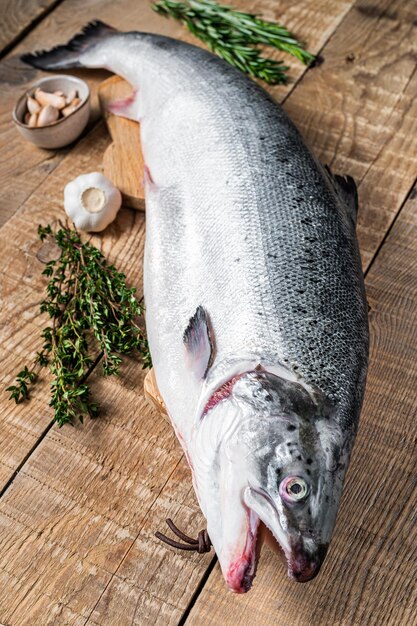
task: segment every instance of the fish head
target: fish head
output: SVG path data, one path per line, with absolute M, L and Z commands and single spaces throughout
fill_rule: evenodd
M 311 393 L 299 383 L 286 380 L 268 372 L 252 372 L 240 377 L 235 383 L 229 397 L 214 408 L 204 419 L 222 419 L 224 425 L 217 442 L 214 465 L 216 477 L 211 486 L 210 505 L 205 508 L 209 534 L 215 547 L 226 582 L 232 591 L 245 592 L 250 588 L 255 574 L 262 543 L 266 541 L 285 557 L 289 576 L 299 582 L 306 582 L 317 575 L 325 557 L 336 518 L 348 457 L 345 443 L 346 437 L 335 419 L 333 407 L 320 394 Z

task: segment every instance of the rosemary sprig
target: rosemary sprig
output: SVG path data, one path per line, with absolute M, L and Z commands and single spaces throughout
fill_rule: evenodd
M 257 15 L 236 10 L 228 6 L 219 4 L 213 0 L 186 0 L 182 2 L 174 0 L 159 0 L 153 3 L 152 8 L 159 14 L 166 17 L 172 17 L 183 23 L 189 30 L 193 34 L 207 45 L 212 51 L 237 68 L 253 77 L 259 78 L 270 84 L 286 83 L 288 67 L 283 62 L 263 57 L 259 45 L 266 45 L 288 53 L 294 56 L 305 64 L 312 62 L 315 57 L 305 49 L 303 44 L 296 39 L 285 27 L 263 19 Z
M 119 374 L 121 356 L 137 351 L 141 356 L 144 367 L 151 367 L 151 361 L 145 334 L 139 322 L 143 314 L 143 303 L 135 297 L 135 289 L 126 287 L 126 277 L 106 260 L 100 251 L 89 243 L 83 243 L 77 231 L 62 225 L 55 234 L 49 225 L 38 229 L 39 238 L 43 241 L 48 237 L 52 237 L 61 252 L 59 258 L 46 264 L 43 274 L 50 279 L 46 289 L 47 297 L 40 303 L 40 312 L 48 314 L 53 322 L 42 331 L 43 346 L 36 356 L 30 368 L 26 366 L 17 376 L 15 384 L 6 389 L 17 403 L 29 397 L 28 386 L 36 381 L 40 368 L 48 366 L 53 377 L 50 404 L 54 410 L 54 419 L 61 426 L 78 418 L 82 421 L 85 414 L 94 417 L 98 414 L 99 404 L 93 401 L 86 380 L 98 363 L 102 361 L 102 371 L 105 376 Z

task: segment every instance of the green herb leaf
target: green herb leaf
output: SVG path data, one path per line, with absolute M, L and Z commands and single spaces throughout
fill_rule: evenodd
M 100 405 L 93 401 L 86 381 L 101 360 L 103 375 L 118 375 L 123 355 L 139 353 L 144 367 L 151 367 L 151 360 L 143 325 L 143 302 L 135 297 L 136 290 L 126 286 L 126 277 L 107 261 L 100 251 L 89 243 L 83 243 L 77 230 L 62 226 L 55 234 L 49 225 L 37 228 L 39 237 L 43 242 L 47 236 L 53 237 L 61 252 L 60 259 L 48 263 L 42 273 L 50 279 L 46 287 L 47 296 L 40 304 L 40 313 L 47 313 L 52 320 L 52 325 L 44 328 L 41 334 L 44 343 L 41 350 L 37 352 L 31 368 L 26 367 L 16 376 L 16 384 L 7 388 L 11 398 L 17 403 L 29 397 L 28 385 L 34 383 L 39 369 L 48 365 L 52 376 L 50 405 L 54 410 L 54 419 L 60 426 L 78 419 L 82 422 L 84 416 L 97 417 Z
M 289 68 L 280 61 L 263 57 L 259 46 L 269 46 L 292 55 L 305 64 L 311 63 L 315 57 L 305 49 L 304 45 L 293 36 L 284 26 L 264 20 L 257 15 L 236 10 L 231 7 L 220 4 L 212 0 L 186 0 L 182 2 L 174 0 L 158 0 L 152 4 L 153 10 L 165 17 L 172 17 L 180 22 L 194 35 L 202 41 L 216 54 L 243 72 L 260 79 L 269 84 L 285 83 L 287 79 L 287 72 Z

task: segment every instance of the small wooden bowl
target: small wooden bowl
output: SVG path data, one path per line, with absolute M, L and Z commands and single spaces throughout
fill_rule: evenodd
M 54 149 L 63 147 L 73 142 L 82 133 L 89 119 L 90 107 L 90 91 L 86 82 L 76 77 L 68 75 L 56 75 L 43 78 L 32 85 L 18 100 L 13 111 L 13 120 L 18 130 L 22 136 L 41 148 Z M 31 128 L 24 123 L 24 116 L 27 111 L 26 104 L 27 96 L 33 96 L 35 91 L 39 87 L 44 91 L 52 93 L 59 90 L 66 94 L 73 90 L 77 91 L 82 104 L 72 113 L 44 127 Z

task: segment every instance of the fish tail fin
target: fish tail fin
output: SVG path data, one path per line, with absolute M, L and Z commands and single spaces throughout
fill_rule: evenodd
M 56 70 L 82 66 L 94 67 L 94 63 L 89 59 L 84 62 L 83 58 L 88 53 L 99 43 L 117 34 L 119 31 L 108 25 L 98 20 L 89 23 L 76 35 L 66 44 L 57 46 L 48 51 L 44 50 L 23 54 L 20 59 L 30 65 L 36 68 L 44 70 Z

